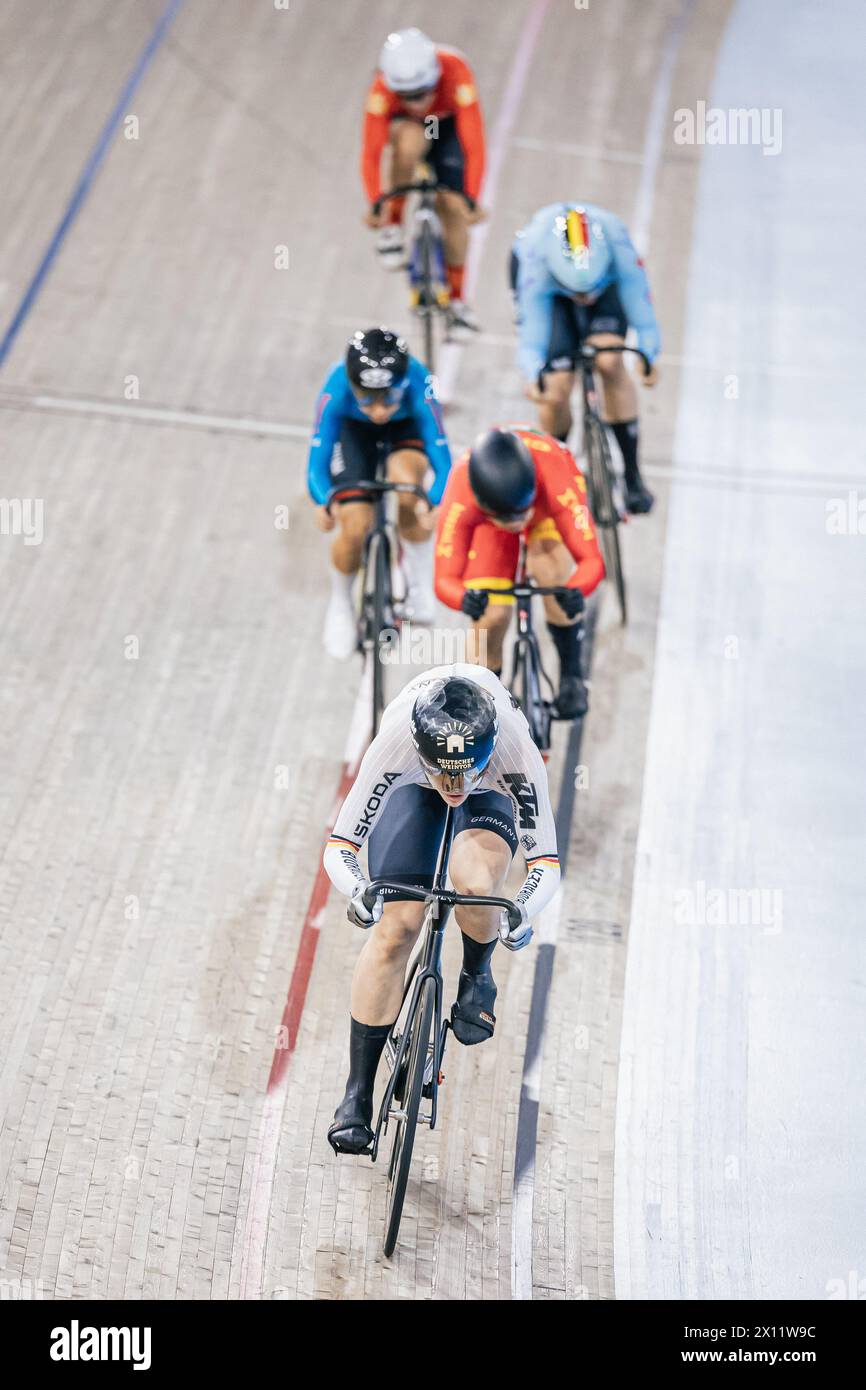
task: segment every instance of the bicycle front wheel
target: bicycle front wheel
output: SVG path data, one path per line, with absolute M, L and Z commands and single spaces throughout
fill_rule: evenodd
M 401 1219 L 413 1149 L 435 1010 L 435 982 L 429 977 L 422 984 L 414 1017 L 408 1024 L 413 1030 L 403 1091 L 404 1105 L 402 1114 L 397 1120 L 390 1161 L 386 1228 L 384 1250 L 386 1257 L 390 1257 L 396 1245 Z
M 550 711 L 542 696 L 536 661 L 536 654 L 532 641 L 527 637 L 519 637 L 515 646 L 512 685 L 512 692 L 527 720 L 533 740 L 541 752 L 548 752 L 550 747 Z
M 590 506 L 598 533 L 607 576 L 613 582 L 617 595 L 622 625 L 627 622 L 627 608 L 626 589 L 619 534 L 619 517 L 612 490 L 612 462 L 605 428 L 599 420 L 590 417 L 585 423 L 585 434 L 587 461 L 587 480 Z

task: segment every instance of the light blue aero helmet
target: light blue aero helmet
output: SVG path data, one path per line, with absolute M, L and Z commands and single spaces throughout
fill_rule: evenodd
M 601 289 L 608 277 L 612 258 L 607 236 L 599 218 L 591 218 L 586 208 L 580 205 L 563 204 L 554 217 L 552 227 L 545 243 L 546 262 L 551 274 L 570 294 L 591 294 Z

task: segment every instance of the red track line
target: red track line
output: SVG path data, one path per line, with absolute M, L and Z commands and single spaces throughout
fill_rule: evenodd
M 282 1017 L 267 1085 L 268 1094 L 279 1087 L 283 1080 L 296 1044 L 318 944 L 321 922 L 331 889 L 331 884 L 320 859 L 309 900 Z M 355 778 L 357 766 L 344 763 L 340 781 L 326 826 L 323 846 L 332 831 L 338 812 Z

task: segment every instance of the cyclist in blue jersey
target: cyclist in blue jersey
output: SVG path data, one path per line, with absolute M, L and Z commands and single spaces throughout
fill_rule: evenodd
M 623 222 L 612 213 L 594 205 L 559 202 L 542 207 L 515 239 L 510 260 L 510 281 L 516 304 L 519 337 L 518 364 L 526 384 L 526 395 L 538 404 L 541 428 L 565 443 L 572 423 L 570 400 L 581 342 L 585 341 L 599 348 L 623 344 L 629 325 L 636 331 L 638 346 L 653 364 L 662 346 L 646 273 Z M 624 462 L 627 508 L 632 514 L 650 511 L 654 498 L 642 481 L 638 462 L 639 440 L 637 397 L 633 378 L 626 369 L 621 354 L 599 355 L 596 366 L 601 379 L 605 417 L 615 437 Z M 640 377 L 645 386 L 655 385 L 658 370 L 653 366 L 649 375 Z
M 325 619 L 324 642 L 327 652 L 340 660 L 351 656 L 356 646 L 356 622 L 352 589 L 363 558 L 364 540 L 372 525 L 373 511 L 369 502 L 341 502 L 330 517 L 324 507 L 329 491 L 338 484 L 374 478 L 382 449 L 386 456 L 388 477 L 393 481 L 422 484 L 429 466 L 435 477 L 428 491 L 432 504 L 440 500 L 452 461 L 433 379 L 424 365 L 409 354 L 405 341 L 385 328 L 372 328 L 352 336 L 344 361 L 333 365 L 319 394 L 308 462 L 308 489 L 319 510 L 317 520 L 323 532 L 337 528 L 331 555 L 331 595 Z M 398 526 L 404 553 L 408 589 L 404 612 L 417 623 L 431 622 L 435 613 L 432 582 L 434 514 L 410 495 L 398 494 Z

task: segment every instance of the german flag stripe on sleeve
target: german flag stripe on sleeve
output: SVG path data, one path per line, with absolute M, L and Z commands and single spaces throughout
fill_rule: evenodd
M 544 855 L 526 859 L 527 864 L 532 866 L 545 864 L 559 866 L 559 860 L 558 855 Z
M 331 835 L 328 841 L 328 845 L 345 846 L 349 848 L 354 852 L 358 852 L 360 848 L 360 844 L 343 837 Z

